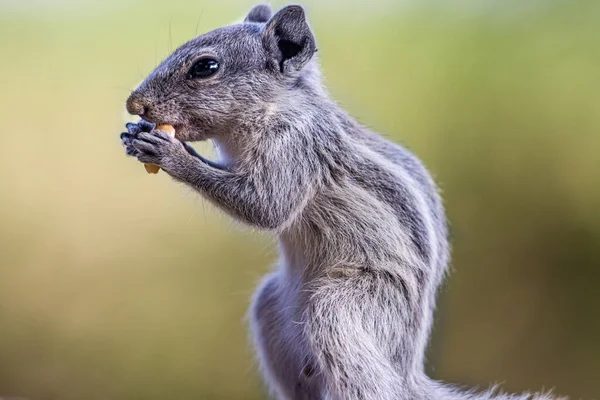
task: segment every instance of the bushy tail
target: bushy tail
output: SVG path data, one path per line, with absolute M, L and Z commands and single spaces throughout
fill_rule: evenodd
M 431 398 L 437 400 L 568 400 L 568 397 L 555 396 L 550 391 L 535 393 L 511 394 L 503 393 L 498 384 L 485 391 L 480 392 L 475 389 L 469 390 L 465 390 L 443 383 L 435 381 L 432 381 L 432 394 Z

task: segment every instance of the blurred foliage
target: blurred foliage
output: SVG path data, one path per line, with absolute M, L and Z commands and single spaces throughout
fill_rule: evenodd
M 196 34 L 243 17 L 251 2 L 139 1 L 0 0 L 0 120 L 4 123 L 0 157 L 0 394 L 38 400 L 103 399 L 265 399 L 248 343 L 244 315 L 253 288 L 276 256 L 272 238 L 238 228 L 188 189 L 171 183 L 164 175 L 148 176 L 134 160 L 125 157 L 118 138 L 124 121 L 123 103 L 129 91 L 173 48 Z M 508 390 L 552 388 L 575 399 L 600 397 L 600 298 L 597 287 L 600 282 L 600 58 L 600 3 L 596 1 L 432 1 L 314 2 L 307 4 L 328 86 L 336 99 L 362 122 L 405 144 L 423 158 L 442 186 L 451 223 L 454 251 L 452 275 L 442 291 L 428 367 L 435 378 L 482 387 L 501 381 Z

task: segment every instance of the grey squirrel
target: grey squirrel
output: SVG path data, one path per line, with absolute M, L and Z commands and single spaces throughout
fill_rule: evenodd
M 437 289 L 445 276 L 449 260 L 446 218 L 435 183 L 419 160 L 407 150 L 358 124 L 331 100 L 322 85 L 316 55 L 317 47 L 302 6 L 288 5 L 272 16 L 269 6 L 261 5 L 252 8 L 244 22 L 216 29 L 187 42 L 161 63 L 127 99 L 127 111 L 142 118 L 141 123 L 127 125 L 128 131 L 120 135 L 128 153 L 143 163 L 158 165 L 176 180 L 187 184 L 236 220 L 271 232 L 279 238 L 280 259 L 275 270 L 265 277 L 255 294 L 249 312 L 252 336 L 264 378 L 273 396 L 279 399 L 376 400 L 474 400 L 495 399 L 499 400 L 552 399 L 548 394 L 507 395 L 493 390 L 485 392 L 463 391 L 426 377 L 424 359 L 433 319 Z M 213 140 L 218 152 L 218 161 L 208 161 L 184 142 Z M 154 128 L 158 124 L 174 125 L 176 138 Z

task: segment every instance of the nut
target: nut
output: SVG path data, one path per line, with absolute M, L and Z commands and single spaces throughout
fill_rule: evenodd
M 173 126 L 168 124 L 164 124 L 162 125 L 158 125 L 155 129 L 160 130 L 166 132 L 171 136 L 174 137 L 175 135 L 175 130 Z M 159 172 L 160 168 L 159 166 L 151 164 L 144 164 L 145 170 L 146 168 L 147 173 L 152 174 L 156 174 Z

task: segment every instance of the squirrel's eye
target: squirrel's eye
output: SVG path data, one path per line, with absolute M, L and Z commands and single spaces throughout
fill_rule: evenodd
M 210 76 L 217 72 L 219 68 L 219 64 L 216 60 L 209 58 L 202 58 L 195 63 L 192 67 L 190 71 L 190 76 L 193 78 L 205 78 Z

